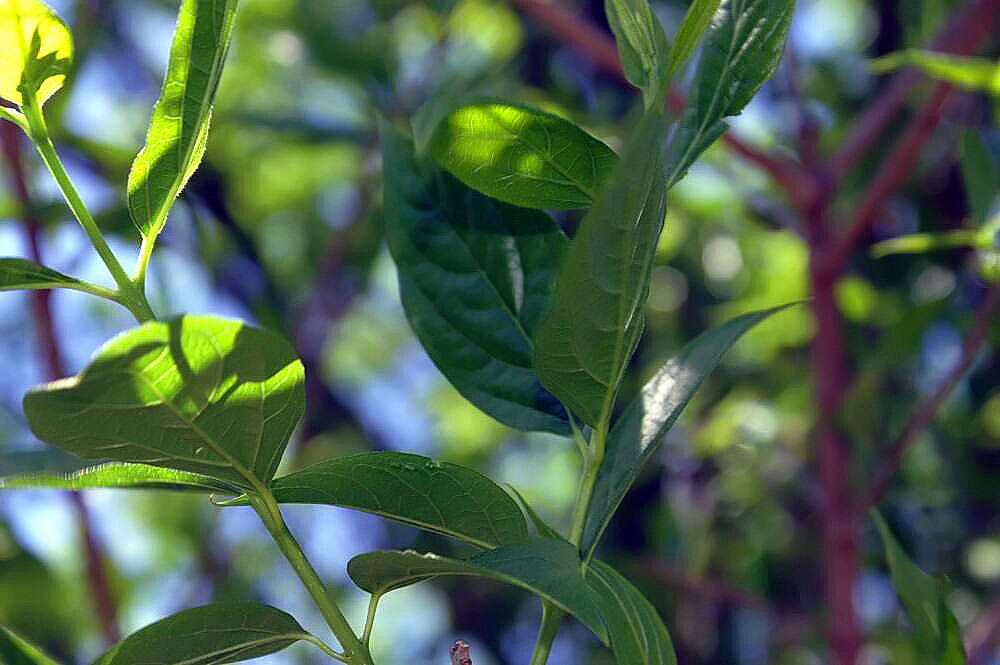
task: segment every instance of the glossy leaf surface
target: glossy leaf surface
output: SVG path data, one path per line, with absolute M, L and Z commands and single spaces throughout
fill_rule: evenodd
M 664 220 L 666 197 L 661 146 L 666 124 L 657 113 L 649 113 L 640 125 L 616 172 L 580 225 L 557 277 L 551 309 L 543 318 L 536 333 L 535 367 L 544 385 L 591 427 L 609 416 L 622 374 L 642 332 L 651 265 Z
M 710 25 L 713 17 L 721 4 L 721 0 L 693 0 L 689 7 L 679 28 L 669 54 L 667 68 L 671 75 L 679 70 L 694 52 L 700 39 Z
M 882 539 L 894 586 L 913 628 L 913 634 L 922 663 L 926 665 L 965 665 L 966 659 L 960 625 L 948 605 L 944 590 L 939 582 L 916 566 L 899 545 L 884 520 L 876 511 L 871 511 Z
M 72 288 L 82 285 L 80 281 L 26 259 L 13 257 L 11 258 L 0 258 L 0 291 L 23 289 L 42 289 L 63 287 Z
M 669 77 L 667 70 L 667 60 L 670 47 L 662 25 L 650 7 L 649 0 L 605 0 L 605 10 L 609 24 L 615 37 L 624 72 L 629 82 L 642 90 L 648 108 L 662 98 L 661 93 Z
M 60 17 L 45 4 L 37 0 L 3 0 L 0 4 L 0 97 L 21 106 L 23 101 L 20 89 L 22 84 L 34 91 L 39 104 L 43 103 L 62 87 L 73 56 L 73 42 L 71 33 Z
M 299 640 L 312 638 L 293 617 L 282 611 L 266 605 L 233 602 L 212 604 L 185 610 L 167 618 L 148 625 L 124 639 L 97 660 L 94 665 L 219 665 L 253 659 L 279 651 Z
M 235 19 L 237 0 L 183 0 L 170 53 L 168 68 L 161 95 L 153 110 L 145 145 L 134 161 L 128 179 L 128 207 L 133 221 L 144 236 L 155 236 L 161 231 L 173 202 L 200 162 L 204 153 L 214 97 L 228 49 Z
M 785 46 L 794 8 L 794 0 L 727 0 L 721 7 L 708 34 L 686 109 L 671 141 L 667 163 L 668 187 L 677 182 L 701 153 L 726 130 L 724 117 L 739 114 L 763 83 L 774 73 Z
M 58 665 L 58 663 L 43 652 L 40 648 L 17 635 L 5 627 L 0 626 L 0 662 L 4 665 Z
M 383 126 L 386 225 L 390 250 L 397 265 L 401 296 L 408 320 L 430 357 L 459 392 L 482 410 L 506 424 L 521 429 L 569 433 L 564 407 L 542 386 L 532 366 L 534 347 L 532 335 L 549 296 L 550 285 L 568 240 L 544 212 L 510 206 L 475 192 L 445 173 L 417 163 L 411 142 L 387 126 Z
M 598 600 L 599 608 L 608 628 L 612 648 L 619 665 L 676 665 L 676 657 L 669 634 L 656 610 L 637 588 L 606 563 L 594 559 L 588 567 L 586 577 Z
M 271 480 L 286 444 L 304 409 L 303 368 L 289 344 L 276 334 L 233 321 L 200 316 L 186 316 L 167 323 L 149 323 L 120 335 L 103 346 L 81 374 L 37 388 L 26 395 L 23 405 L 31 427 L 40 439 L 84 457 L 150 464 L 203 474 L 248 489 Z
M 514 500 L 489 478 L 470 468 L 417 455 L 391 452 L 371 452 L 323 461 L 277 479 L 272 483 L 272 490 L 279 503 L 303 503 L 332 505 L 371 513 L 488 548 L 525 540 L 528 535 L 525 519 Z
M 459 106 L 446 115 L 434 131 L 428 146 L 429 153 L 440 166 L 474 189 L 502 201 L 527 208 L 548 209 L 584 208 L 591 205 L 601 184 L 614 167 L 616 156 L 610 148 L 571 122 L 549 113 L 501 101 L 482 101 Z
M 784 309 L 788 305 L 743 315 L 705 332 L 687 344 L 650 379 L 615 424 L 607 438 L 605 457 L 598 475 L 581 543 L 581 551 L 590 554 L 614 513 L 644 464 L 655 451 L 705 378 L 712 372 L 735 341 L 752 327 L 772 314 Z
M 564 541 L 541 539 L 531 540 L 484 552 L 468 559 L 461 560 L 410 551 L 382 551 L 363 554 L 351 560 L 347 570 L 357 585 L 368 592 L 380 594 L 440 575 L 466 575 L 487 577 L 518 586 L 549 600 L 576 617 L 607 644 L 607 632 L 593 596 L 581 573 L 580 563 L 575 547 Z

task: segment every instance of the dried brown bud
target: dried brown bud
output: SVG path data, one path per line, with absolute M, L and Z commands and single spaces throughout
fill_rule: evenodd
M 451 648 L 451 665 L 473 665 L 470 654 L 470 645 L 462 640 L 457 640 Z

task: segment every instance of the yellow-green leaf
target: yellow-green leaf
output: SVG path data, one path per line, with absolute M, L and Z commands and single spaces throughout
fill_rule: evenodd
M 21 91 L 22 83 L 35 92 L 38 102 L 42 104 L 62 87 L 73 53 L 72 35 L 65 24 L 52 9 L 37 0 L 0 0 L 0 97 L 20 106 L 24 103 Z

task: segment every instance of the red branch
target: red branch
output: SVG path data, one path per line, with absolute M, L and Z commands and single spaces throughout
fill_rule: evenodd
M 82 496 L 78 491 L 67 492 L 75 512 L 85 555 L 87 576 L 102 635 L 108 645 L 117 642 L 121 637 L 117 622 L 116 604 L 106 572 L 102 548 L 93 529 L 89 512 Z M 43 265 L 39 230 L 41 225 L 28 188 L 28 183 L 23 164 L 20 147 L 20 133 L 14 125 L 0 121 L 0 138 L 14 189 L 22 207 L 24 218 L 24 226 L 32 260 Z M 50 299 L 51 292 L 47 290 L 32 290 L 29 294 L 33 318 L 39 339 L 39 352 L 44 362 L 48 379 L 54 380 L 67 375 L 53 320 Z
M 925 398 L 916 408 L 901 432 L 883 456 L 882 466 L 876 471 L 868 491 L 859 505 L 859 511 L 861 515 L 881 500 L 900 466 L 905 455 L 932 420 L 936 412 L 975 360 L 987 340 L 994 312 L 1000 299 L 1000 287 L 994 286 L 988 292 L 977 312 L 974 324 L 964 342 L 962 353 L 957 363 L 939 383 L 932 393 Z
M 544 26 L 564 42 L 573 46 L 588 55 L 600 69 L 624 82 L 626 80 L 615 42 L 610 35 L 559 5 L 541 0 L 511 0 L 521 11 Z M 807 205 L 815 195 L 816 189 L 807 173 L 796 163 L 766 152 L 745 142 L 728 131 L 722 138 L 723 142 L 737 154 L 746 160 L 756 165 L 772 177 L 800 207 Z M 684 108 L 685 96 L 672 90 L 668 97 L 668 105 L 675 110 Z

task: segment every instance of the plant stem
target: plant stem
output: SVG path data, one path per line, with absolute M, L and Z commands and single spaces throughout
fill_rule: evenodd
M 286 525 L 277 503 L 268 488 L 261 488 L 257 495 L 250 495 L 250 504 L 258 514 L 278 546 L 300 579 L 340 643 L 344 652 L 343 656 L 350 665 L 374 665 L 368 649 L 358 638 L 336 603 L 331 600 L 323 583 Z
M 565 613 L 559 608 L 547 601 L 543 601 L 543 610 L 541 623 L 535 649 L 529 665 L 545 665 L 550 654 L 553 643 Z
M 43 160 L 57 183 L 69 207 L 107 267 L 118 287 L 118 300 L 129 309 L 140 323 L 156 319 L 143 292 L 127 275 L 108 245 L 97 225 L 73 184 L 60 159 L 50 136 L 41 108 L 34 93 L 23 93 L 24 102 L 23 113 L 28 125 L 29 134 Z

